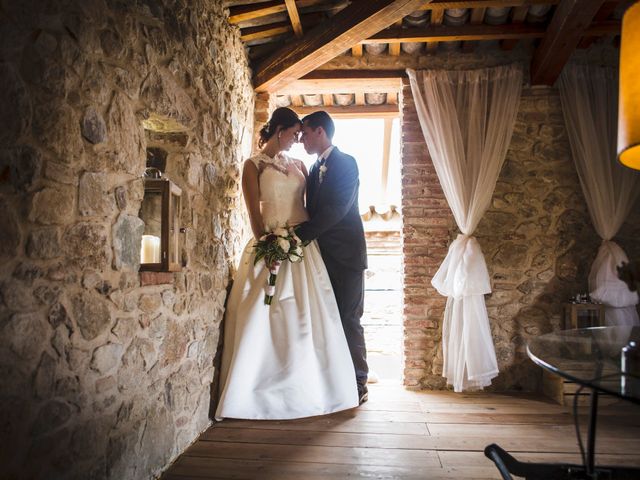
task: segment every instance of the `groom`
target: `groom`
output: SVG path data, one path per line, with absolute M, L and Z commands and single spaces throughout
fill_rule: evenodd
M 368 400 L 367 378 L 368 370 L 364 333 L 360 320 L 363 313 L 364 293 L 364 271 L 367 267 L 366 247 L 363 226 L 358 207 L 359 173 L 355 159 L 331 145 L 335 129 L 332 118 L 325 111 L 317 111 L 303 118 L 303 124 L 301 140 L 308 154 L 318 154 L 318 159 L 311 168 L 307 183 L 307 208 L 311 218 L 296 229 L 297 234 L 304 242 L 317 239 L 323 260 L 326 266 L 336 299 L 355 370 L 360 405 Z

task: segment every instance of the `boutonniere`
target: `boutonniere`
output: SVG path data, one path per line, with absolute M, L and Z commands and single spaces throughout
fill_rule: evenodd
M 327 166 L 323 164 L 319 168 L 319 183 L 322 183 L 327 170 Z

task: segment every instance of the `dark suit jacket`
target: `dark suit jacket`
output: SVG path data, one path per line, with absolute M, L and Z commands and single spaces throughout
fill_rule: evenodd
M 358 207 L 359 175 L 357 164 L 353 157 L 341 152 L 335 147 L 325 161 L 326 171 L 322 183 L 319 182 L 319 166 L 318 161 L 312 166 L 307 183 L 307 209 L 311 218 L 296 229 L 297 234 L 304 242 L 317 239 L 322 256 L 329 269 L 333 265 L 354 270 L 362 270 L 367 268 L 366 246 L 363 226 Z

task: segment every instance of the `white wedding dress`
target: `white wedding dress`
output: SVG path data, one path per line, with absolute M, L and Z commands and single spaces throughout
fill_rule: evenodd
M 283 262 L 277 275 L 274 297 L 270 306 L 263 303 L 268 274 L 264 260 L 254 265 L 253 240 L 245 247 L 227 305 L 221 373 L 221 395 L 215 418 L 270 419 L 291 419 L 325 414 L 355 407 L 358 403 L 355 373 L 328 274 L 315 241 L 305 247 L 303 260 L 297 263 Z M 258 166 L 261 212 L 267 228 L 300 223 L 309 219 L 304 204 L 305 177 L 294 162 L 283 153 L 273 158 L 260 154 L 250 159 Z

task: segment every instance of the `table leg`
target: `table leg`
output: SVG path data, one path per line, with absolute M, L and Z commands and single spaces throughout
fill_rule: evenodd
M 595 456 L 595 445 L 597 421 L 598 396 L 598 392 L 596 389 L 592 389 L 590 403 L 590 414 L 588 432 L 586 459 L 587 463 L 585 466 L 586 467 L 587 475 L 591 476 L 594 474 Z M 577 417 L 575 421 L 578 421 Z

